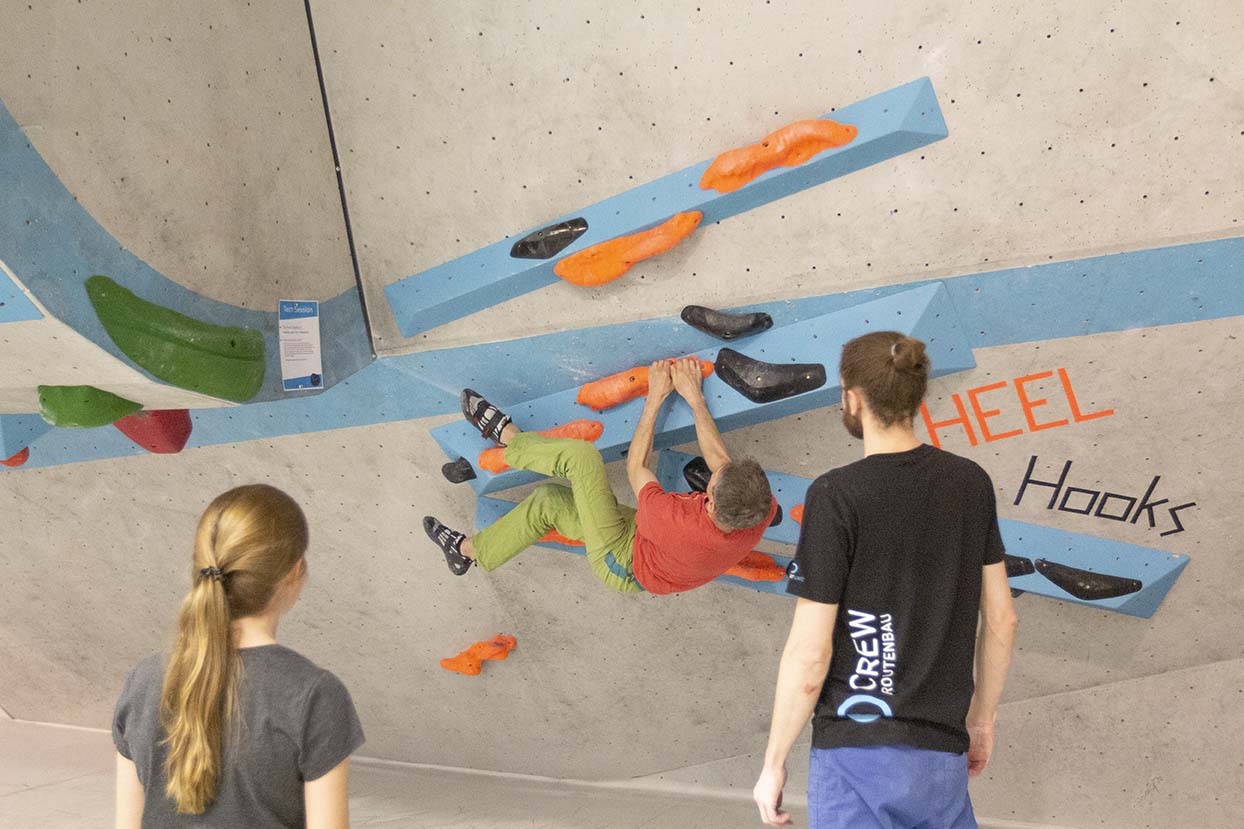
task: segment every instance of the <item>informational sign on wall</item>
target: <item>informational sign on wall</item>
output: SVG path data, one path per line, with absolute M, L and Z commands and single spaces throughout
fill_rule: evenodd
M 320 329 L 319 324 L 319 303 L 315 301 L 280 300 L 278 312 L 280 360 L 284 391 L 310 390 L 323 388 Z

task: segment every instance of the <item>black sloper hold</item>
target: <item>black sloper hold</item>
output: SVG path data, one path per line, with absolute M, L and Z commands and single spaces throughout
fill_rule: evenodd
M 772 327 L 773 321 L 769 314 L 762 312 L 731 314 L 696 305 L 689 305 L 682 308 L 681 319 L 690 326 L 723 340 L 731 340 L 761 332 Z
M 588 228 L 587 220 L 580 218 L 576 218 L 536 230 L 514 243 L 510 251 L 511 258 L 537 259 L 548 259 L 558 254 L 583 234 Z
M 1015 556 L 1008 554 L 1004 554 L 1004 559 L 1007 578 L 1012 578 L 1031 574 L 1035 572 L 1035 567 L 1030 559 L 1023 557 Z
M 456 461 L 444 464 L 441 469 L 443 476 L 450 482 L 456 484 L 465 482 L 476 478 L 476 473 L 469 461 L 463 457 L 459 457 Z
M 683 470 L 684 478 L 694 492 L 706 492 L 711 473 L 711 471 L 703 457 L 696 456 L 685 464 Z M 783 519 L 783 509 L 778 503 L 774 517 L 769 526 L 773 527 L 779 525 Z
M 721 348 L 715 363 L 716 374 L 725 382 L 745 397 L 755 403 L 768 403 L 811 391 L 825 385 L 827 378 L 823 364 L 780 364 L 758 361 L 729 348 Z
M 696 456 L 685 464 L 683 469 L 684 479 L 694 492 L 706 492 L 711 472 L 704 457 Z
M 1137 592 L 1142 589 L 1143 583 L 1139 580 L 1097 573 L 1051 562 L 1044 559 L 1037 559 L 1035 563 L 1037 571 L 1058 586 L 1076 598 L 1087 601 L 1092 601 L 1113 598 Z

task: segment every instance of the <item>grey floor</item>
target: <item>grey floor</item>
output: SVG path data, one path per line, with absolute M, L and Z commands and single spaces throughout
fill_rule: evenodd
M 577 829 L 595 827 L 751 827 L 761 825 L 748 801 L 688 796 L 671 793 L 565 785 L 533 779 L 464 773 L 358 760 L 351 767 L 351 814 L 353 826 L 424 827 L 573 827 Z M 114 753 L 107 733 L 0 719 L 0 828 L 43 829 L 108 825 L 112 824 Z

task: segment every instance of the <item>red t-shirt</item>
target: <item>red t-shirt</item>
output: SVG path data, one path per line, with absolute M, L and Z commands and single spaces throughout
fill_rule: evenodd
M 639 493 L 632 567 L 637 580 L 651 594 L 665 594 L 690 590 L 713 580 L 741 561 L 760 540 L 773 518 L 778 504 L 774 501 L 766 518 L 754 527 L 725 533 L 713 521 L 707 511 L 705 493 L 666 493 L 657 482 L 648 482 Z

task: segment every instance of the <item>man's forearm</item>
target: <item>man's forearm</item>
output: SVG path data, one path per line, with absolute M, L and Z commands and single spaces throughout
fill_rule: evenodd
M 729 456 L 719 431 L 702 395 L 688 401 L 693 414 L 697 439 L 701 454 L 712 471 L 716 471 L 720 467 L 729 462 Z
M 778 675 L 770 734 L 764 760 L 764 767 L 769 770 L 783 767 L 793 745 L 811 717 L 820 694 L 828 669 L 829 659 L 810 658 L 794 651 L 789 646 L 783 653 Z
M 651 457 L 655 432 L 656 422 L 663 400 L 657 400 L 651 397 L 646 400 L 642 413 L 636 426 L 630 446 L 628 450 L 627 463 L 628 469 L 651 468 Z
M 982 624 L 977 643 L 975 688 L 967 718 L 968 723 L 994 723 L 1011 661 L 1016 632 L 1014 624 L 992 625 L 986 621 Z

